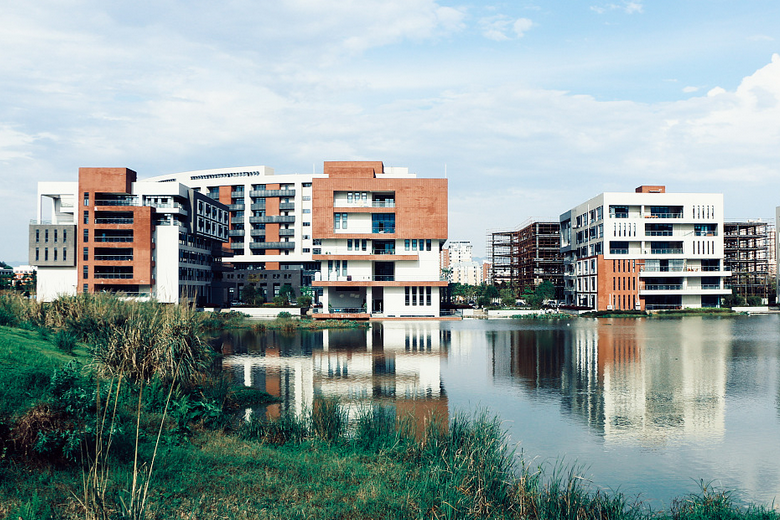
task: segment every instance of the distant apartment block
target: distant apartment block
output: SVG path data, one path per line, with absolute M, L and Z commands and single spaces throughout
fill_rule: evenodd
M 728 280 L 734 294 L 747 298 L 752 296 L 759 297 L 768 302 L 770 294 L 770 273 L 769 269 L 770 257 L 769 251 L 770 247 L 769 235 L 770 229 L 768 223 L 757 220 L 750 220 L 738 222 L 724 222 L 724 247 L 726 268 L 732 273 Z
M 313 206 L 312 237 L 318 242 L 312 258 L 322 266 L 312 285 L 323 288 L 321 317 L 438 317 L 440 313 L 440 288 L 448 286 L 446 281 L 440 281 L 440 252 L 447 238 L 447 179 L 419 179 L 406 168 L 385 168 L 382 162 L 325 162 L 324 176 L 313 179 Z
M 449 241 L 446 248 L 442 249 L 442 275 L 451 283 L 455 283 L 471 285 L 479 285 L 484 281 L 483 274 L 483 268 L 481 263 L 474 261 L 472 256 L 473 248 L 471 241 Z
M 667 193 L 664 186 L 639 186 L 634 193 L 605 192 L 560 215 L 561 250 L 564 260 L 564 295 L 566 304 L 596 310 L 640 310 L 719 307 L 721 298 L 732 293 L 726 281 L 732 274 L 724 264 L 723 194 Z
M 493 284 L 505 285 L 514 289 L 519 296 L 525 288 L 534 288 L 545 281 L 551 282 L 556 288 L 556 297 L 561 298 L 563 290 L 563 259 L 560 249 L 560 223 L 535 221 L 524 224 L 519 230 L 492 232 L 489 236 L 489 243 Z

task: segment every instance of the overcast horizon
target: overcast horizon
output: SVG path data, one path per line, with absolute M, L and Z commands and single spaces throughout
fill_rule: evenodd
M 449 178 L 449 238 L 473 241 L 475 256 L 484 257 L 487 230 L 510 230 L 532 218 L 552 218 L 604 191 L 630 192 L 642 184 L 665 185 L 669 192 L 723 192 L 726 218 L 773 220 L 780 194 L 780 1 L 760 0 L 737 3 L 722 1 L 459 2 L 422 0 L 225 2 L 42 0 L 33 4 L 7 3 L 0 7 L 0 192 L 3 223 L 0 260 L 16 265 L 27 263 L 28 223 L 35 218 L 38 181 L 76 181 L 79 166 L 129 167 L 142 178 L 178 172 L 226 167 L 269 166 L 278 174 L 321 172 L 327 160 L 377 160 L 424 176 Z

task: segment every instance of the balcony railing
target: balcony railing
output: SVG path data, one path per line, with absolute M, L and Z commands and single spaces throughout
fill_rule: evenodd
M 100 261 L 133 261 L 133 255 L 95 255 L 93 260 Z
M 373 281 L 394 281 L 395 279 L 394 275 L 374 275 L 372 278 Z
M 673 232 L 671 231 L 648 231 L 647 233 L 646 231 L 646 236 L 673 236 Z
M 643 289 L 649 291 L 656 291 L 677 290 L 682 290 L 683 288 L 682 284 L 645 284 Z
M 251 216 L 249 219 L 251 223 L 295 223 L 295 216 Z
M 95 279 L 133 279 L 133 273 L 95 273 L 94 276 Z
M 288 189 L 286 190 L 253 190 L 249 192 L 250 197 L 295 197 L 295 189 Z
M 232 230 L 228 230 L 228 236 L 234 237 L 235 236 L 244 236 L 245 234 L 245 230 L 230 229 Z
M 134 221 L 133 218 L 95 218 L 95 224 L 133 224 Z
M 291 241 L 289 242 L 249 242 L 250 249 L 295 249 L 295 243 Z
M 372 255 L 395 255 L 396 253 L 395 249 L 388 250 L 382 249 L 376 249 L 372 250 Z
M 669 213 L 652 213 L 645 216 L 645 218 L 682 218 L 683 214 L 680 212 L 671 212 Z
M 683 254 L 683 249 L 681 248 L 659 248 L 657 249 L 651 249 L 650 252 L 652 254 Z
M 96 242 L 133 242 L 133 236 L 128 236 L 116 237 L 114 236 L 110 237 L 96 236 L 94 240 Z
M 628 254 L 630 250 L 626 249 L 610 249 L 610 254 Z
M 282 210 L 294 210 L 295 208 L 295 204 L 293 203 L 287 202 L 289 203 L 280 203 L 279 207 L 281 211 Z
M 705 290 L 718 290 L 722 289 L 720 285 L 721 284 L 702 284 L 701 288 Z M 726 289 L 730 289 L 728 288 L 723 288 Z
M 95 202 L 95 206 L 139 206 L 139 202 L 137 198 L 134 197 L 130 198 L 125 198 L 97 199 Z
M 281 237 L 290 236 L 294 236 L 295 230 L 293 229 L 280 229 L 279 232 L 279 236 Z
M 230 243 L 230 249 L 233 250 L 243 250 L 244 248 L 244 243 L 242 242 L 233 242 L 235 243 Z

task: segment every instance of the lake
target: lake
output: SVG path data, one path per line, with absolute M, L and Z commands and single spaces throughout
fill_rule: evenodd
M 275 417 L 285 410 L 301 412 L 310 406 L 315 395 L 336 396 L 355 416 L 361 408 L 377 402 L 396 408 L 398 414 L 437 414 L 443 417 L 485 410 L 499 417 L 526 462 L 575 465 L 597 486 L 640 496 L 655 506 L 667 506 L 671 498 L 699 490 L 699 480 L 734 491 L 739 498 L 769 506 L 780 494 L 780 315 L 617 319 L 413 321 L 374 322 L 369 330 L 342 330 L 253 333 L 249 331 L 224 334 L 218 341 L 224 352 L 223 369 L 232 373 L 238 381 L 281 397 L 283 403 L 247 413 Z

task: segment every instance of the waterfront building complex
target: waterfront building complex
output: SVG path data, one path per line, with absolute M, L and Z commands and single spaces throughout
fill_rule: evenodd
M 64 293 L 109 291 L 174 303 L 185 297 L 204 304 L 227 305 L 239 299 L 240 287 L 230 283 L 233 275 L 240 273 L 242 282 L 254 278 L 262 281 L 259 289 L 265 300 L 271 300 L 286 282 L 320 288 L 323 310 L 362 316 L 439 316 L 439 251 L 447 237 L 447 181 L 443 179 L 418 179 L 405 168 L 385 168 L 382 162 L 326 162 L 323 174 L 277 174 L 266 166 L 203 170 L 152 177 L 139 181 L 135 172 L 124 168 L 80 168 L 78 182 L 38 184 L 38 217 L 30 226 L 30 264 L 38 267 L 38 299 L 51 300 Z M 51 219 L 44 221 L 44 210 L 48 208 Z
M 564 262 L 564 296 L 566 304 L 596 310 L 643 310 L 712 307 L 719 307 L 721 298 L 732 293 L 725 280 L 731 275 L 724 263 L 723 220 L 723 195 L 702 193 L 666 193 L 665 186 L 639 186 L 634 193 L 605 192 L 560 215 L 561 250 Z

